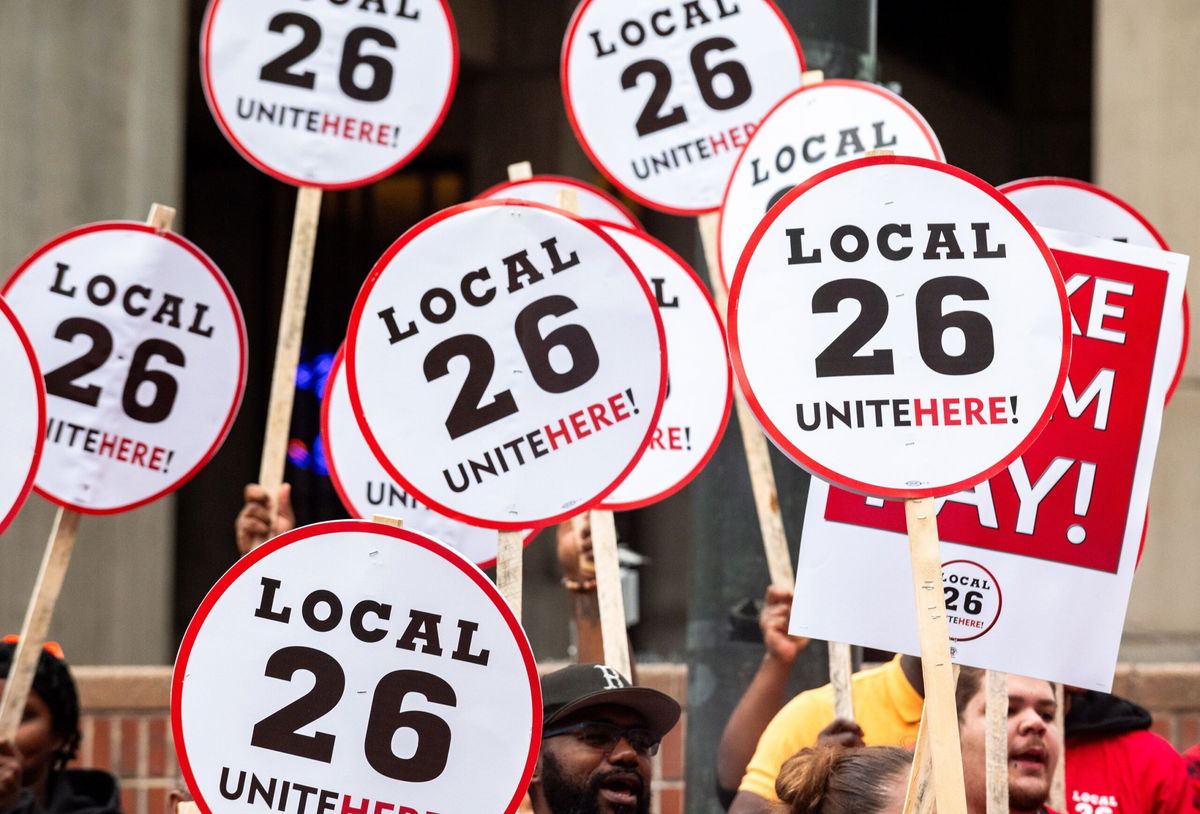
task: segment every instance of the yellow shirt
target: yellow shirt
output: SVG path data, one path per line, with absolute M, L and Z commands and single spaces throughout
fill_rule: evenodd
M 776 801 L 775 780 L 782 764 L 801 749 L 816 744 L 818 735 L 834 718 L 832 688 L 827 685 L 799 694 L 783 707 L 763 732 L 739 789 L 753 793 L 767 800 Z M 852 678 L 853 697 L 856 721 L 863 730 L 867 745 L 894 745 L 912 749 L 916 742 L 923 701 L 904 676 L 898 654 L 893 660 L 881 666 L 856 673 Z

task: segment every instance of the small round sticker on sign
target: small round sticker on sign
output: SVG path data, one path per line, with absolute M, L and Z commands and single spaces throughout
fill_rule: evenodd
M 189 480 L 214 454 L 227 433 L 241 401 L 246 369 L 246 338 L 240 307 L 223 275 L 197 247 L 177 235 L 138 223 L 108 222 L 81 227 L 48 243 L 20 265 L 2 292 L 26 328 L 44 374 L 47 403 L 46 448 L 36 477 L 35 490 L 60 505 L 83 513 L 104 514 L 129 510 L 167 494 Z
M 889 151 L 898 155 L 911 155 L 940 161 L 944 158 L 939 142 L 921 115 L 903 99 L 879 86 L 860 81 L 835 79 L 808 85 L 782 99 L 764 118 L 744 151 L 740 153 L 724 194 L 718 230 L 718 254 L 724 282 L 731 283 L 739 258 L 751 234 L 771 206 L 802 181 L 831 166 L 860 157 L 870 151 Z
M 942 564 L 942 581 L 951 641 L 971 641 L 982 637 L 996 624 L 1003 606 L 1003 598 L 999 584 L 992 573 L 981 565 L 967 560 L 956 560 Z
M 339 350 L 328 375 L 325 394 L 322 404 L 321 431 L 330 478 L 344 506 L 356 517 L 368 519 L 378 514 L 403 520 L 405 527 L 430 536 L 454 548 L 481 568 L 490 568 L 496 563 L 498 536 L 495 530 L 468 525 L 451 519 L 420 503 L 392 479 L 370 450 L 354 415 L 344 374 L 343 351 Z M 525 535 L 526 544 L 537 534 L 535 529 Z
M 301 3 L 290 0 L 210 0 L 201 34 L 201 79 L 210 110 L 226 138 L 252 165 L 289 184 L 337 189 L 359 186 L 378 180 L 407 163 L 429 142 L 447 113 L 457 80 L 458 48 L 454 23 L 445 0 L 317 0 Z
M 769 0 L 702 0 L 659 7 L 629 4 L 626 0 L 584 0 L 575 12 L 564 43 L 561 76 L 568 117 L 581 144 L 595 165 L 628 194 L 654 209 L 682 215 L 697 215 L 717 209 L 733 163 L 764 114 L 784 95 L 800 86 L 804 65 L 799 42 L 780 10 Z
M 1012 181 L 997 188 L 1017 205 L 1036 225 L 1097 236 L 1133 245 L 1170 251 L 1169 245 L 1149 220 L 1130 204 L 1108 191 L 1082 181 L 1057 177 L 1039 177 Z M 1183 297 L 1183 307 L 1177 319 L 1169 319 L 1162 336 L 1163 347 L 1177 353 L 1179 360 L 1165 399 L 1171 400 L 1182 376 L 1186 361 L 1190 330 L 1190 308 L 1186 290 Z M 1073 284 L 1084 284 L 1087 280 L 1079 280 Z M 1072 291 L 1068 280 L 1068 292 Z
M 0 534 L 4 531 L 20 509 L 32 488 L 43 450 L 46 418 L 46 406 L 44 385 L 34 350 L 25 331 L 6 302 L 0 298 L 0 381 L 5 382 L 0 402 L 6 430 L 0 440 L 0 458 L 6 463 L 0 470 Z
M 524 634 L 508 606 L 484 575 L 455 552 L 414 532 L 362 521 L 341 521 L 304 527 L 277 537 L 242 558 L 208 593 L 184 635 L 172 681 L 172 726 L 183 775 L 202 811 L 212 814 L 243 806 L 265 805 L 278 812 L 516 812 L 531 776 L 540 738 L 541 700 L 536 665 Z
M 675 252 L 646 234 L 610 226 L 604 228 L 630 256 L 638 270 L 651 287 L 663 319 L 669 359 L 669 386 L 663 409 L 650 443 L 635 468 L 604 501 L 604 508 L 620 511 L 638 508 L 663 500 L 684 487 L 703 469 L 719 443 L 727 424 L 732 397 L 732 375 L 727 360 L 724 332 L 714 305 L 703 283 Z
M 628 473 L 649 441 L 662 407 L 667 371 L 663 327 L 652 294 L 624 251 L 597 226 L 536 203 L 509 200 L 472 202 L 447 209 L 407 231 L 377 263 L 356 300 L 345 346 L 350 399 L 371 450 L 409 494 L 461 521 L 503 530 L 520 530 L 560 521 L 596 504 Z
M 511 198 L 540 203 L 550 206 L 558 206 L 558 193 L 566 188 L 577 192 L 578 214 L 583 219 L 618 225 L 640 230 L 642 226 L 628 209 L 618 200 L 602 190 L 579 180 L 563 176 L 539 175 L 527 179 L 502 183 L 487 190 L 476 197 L 481 200 Z
M 850 490 L 883 497 L 912 498 L 951 494 L 984 480 L 1011 462 L 1039 435 L 1060 398 L 1069 360 L 1070 318 L 1061 274 L 1043 239 L 1016 207 L 990 186 L 957 168 L 918 157 L 883 156 L 856 160 L 824 171 L 789 193 L 760 224 L 741 259 L 730 299 L 730 341 L 733 364 L 752 410 L 770 438 L 789 456 L 818 476 Z

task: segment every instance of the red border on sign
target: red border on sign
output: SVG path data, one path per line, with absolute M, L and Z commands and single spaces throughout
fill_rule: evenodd
M 963 559 L 942 562 L 942 569 L 949 565 L 961 563 L 976 566 L 990 577 L 995 585 L 998 598 L 998 605 L 996 614 L 991 623 L 982 631 L 974 636 L 957 638 L 952 636 L 949 637 L 951 641 L 961 642 L 970 641 L 980 638 L 990 631 L 998 621 L 1003 605 L 1003 595 L 998 581 L 989 569 L 976 562 Z
M 332 450 L 329 416 L 333 384 L 340 372 L 344 356 L 344 346 L 338 348 L 328 374 L 321 408 L 320 423 L 321 440 L 330 479 L 334 489 L 346 510 L 355 518 L 364 519 L 358 512 L 346 489 L 338 475 Z M 492 558 L 474 563 L 482 570 L 495 566 L 497 559 L 494 555 Z M 525 548 L 542 529 L 538 528 L 529 531 L 522 540 Z M 429 511 L 436 511 L 430 507 Z
M 707 208 L 676 208 L 646 198 L 623 184 L 599 159 L 579 126 L 573 107 L 568 68 L 571 51 L 584 14 L 595 0 L 583 0 L 572 16 L 564 42 L 560 64 L 560 80 L 563 91 L 566 115 L 580 145 L 592 164 L 618 188 L 638 202 L 655 210 L 681 216 L 697 216 L 718 210 L 719 206 Z M 772 0 L 759 0 L 767 5 L 778 17 L 794 44 L 801 74 L 805 71 L 805 60 L 798 37 L 787 18 Z
M 184 679 L 189 658 L 200 629 L 215 605 L 234 582 L 251 567 L 271 553 L 291 543 L 317 536 L 349 532 L 372 533 L 412 543 L 441 557 L 458 569 L 483 591 L 505 620 L 521 654 L 529 682 L 532 707 L 531 740 L 522 777 L 504 814 L 513 814 L 519 808 L 532 775 L 540 746 L 542 722 L 540 681 L 534 656 L 523 629 L 493 583 L 474 566 L 467 567 L 468 560 L 447 547 L 427 537 L 408 530 L 361 520 L 341 520 L 314 524 L 292 530 L 267 541 L 239 559 L 218 581 L 204 598 L 185 632 L 172 674 L 171 687 L 171 720 L 174 743 L 182 774 L 197 803 L 205 814 L 213 814 L 213 810 L 200 793 L 187 753 L 181 711 Z
M 401 235 L 376 263 L 364 282 L 353 307 L 345 341 L 348 382 L 353 410 L 369 446 L 386 470 L 407 492 L 448 517 L 473 525 L 505 531 L 522 531 L 532 527 L 544 527 L 563 521 L 595 506 L 623 480 L 636 464 L 648 445 L 661 414 L 668 377 L 668 366 L 665 333 L 654 296 L 629 257 L 615 241 L 590 221 L 576 217 L 565 211 L 539 203 L 514 199 L 491 199 L 470 201 L 447 208 L 426 218 Z M 364 417 L 356 381 L 354 356 L 358 332 L 366 302 L 377 280 L 395 256 L 409 243 L 426 230 L 454 216 L 470 210 L 501 206 L 518 206 L 539 209 L 576 222 L 591 231 L 611 247 L 624 262 L 642 290 L 655 318 L 660 348 L 660 377 L 656 401 L 645 435 L 629 463 L 609 485 L 592 498 L 576 504 L 568 510 L 546 518 L 539 518 L 518 523 L 497 522 L 464 514 L 430 498 L 406 480 L 384 455 Z
M 446 0 L 437 0 L 446 18 L 451 43 L 452 57 L 451 74 L 446 98 L 436 119 L 423 138 L 408 154 L 382 171 L 364 178 L 334 183 L 317 183 L 293 177 L 272 167 L 257 157 L 237 139 L 221 111 L 210 89 L 210 62 L 212 25 L 218 7 L 223 0 L 210 0 L 201 25 L 201 64 L 200 77 L 205 100 L 221 132 L 240 155 L 259 170 L 285 183 L 299 187 L 317 187 L 327 190 L 339 190 L 368 185 L 392 174 L 410 161 L 425 148 L 443 124 L 454 96 L 458 82 L 460 56 L 456 25 Z
M 1109 191 L 1089 183 L 1071 178 L 1052 176 L 1040 176 L 1005 183 L 996 188 L 1005 194 L 1027 188 L 1047 186 L 1060 186 L 1074 188 L 1094 194 L 1120 207 L 1141 224 L 1151 235 L 1163 250 L 1172 251 L 1170 247 L 1161 234 L 1146 217 L 1130 204 Z M 1190 309 L 1188 295 L 1185 289 L 1182 302 L 1183 314 L 1182 341 L 1179 360 L 1175 372 L 1167 390 L 1164 403 L 1170 402 L 1183 375 L 1190 342 Z
M 602 502 L 599 507 L 604 510 L 623 511 L 641 508 L 656 503 L 673 495 L 693 480 L 707 464 L 721 442 L 727 427 L 732 401 L 732 373 L 726 356 L 725 362 L 726 376 L 726 394 L 722 417 L 717 431 L 709 447 L 694 467 L 673 485 L 646 499 L 623 503 L 610 503 Z M 647 233 L 611 224 L 605 224 L 606 228 L 636 236 L 644 240 L 665 253 L 688 273 L 692 282 L 696 285 L 712 312 L 714 322 L 719 332 L 723 346 L 727 346 L 726 334 L 717 310 L 709 291 L 697 273 L 673 250 Z
M 60 506 L 83 514 L 100 515 L 116 514 L 134 509 L 154 501 L 176 490 L 189 480 L 210 461 L 227 436 L 243 399 L 247 366 L 247 347 L 246 330 L 240 305 L 227 280 L 210 258 L 194 244 L 176 233 L 158 230 L 151 226 L 139 222 L 105 221 L 78 227 L 51 240 L 26 258 L 13 273 L 0 291 L 0 296 L 5 296 L 20 276 L 45 254 L 61 244 L 78 237 L 95 232 L 108 231 L 130 231 L 146 233 L 169 240 L 190 254 L 209 271 L 226 299 L 236 324 L 239 349 L 239 371 L 235 394 L 226 419 L 209 449 L 191 469 L 164 489 L 144 499 L 122 506 L 104 509 L 76 505 L 51 494 L 34 484 L 36 493 Z
M 880 86 L 862 81 L 846 79 L 830 79 L 804 86 L 790 93 L 773 106 L 762 119 L 757 130 L 751 136 L 743 150 L 739 153 L 729 178 L 726 183 L 719 212 L 717 234 L 717 258 L 721 273 L 720 277 L 722 284 L 728 292 L 727 274 L 723 264 L 722 237 L 725 210 L 734 179 L 744 159 L 762 128 L 776 112 L 794 98 L 807 91 L 813 91 L 828 87 L 844 87 L 873 93 L 893 103 L 916 123 L 940 161 L 945 161 L 945 157 L 939 141 L 927 122 L 913 106 L 901 97 Z
M 46 431 L 46 395 L 43 377 L 33 348 L 28 336 L 11 308 L 4 299 L 0 298 L 0 312 L 12 327 L 27 357 L 34 380 L 34 385 L 37 396 L 37 433 L 30 469 L 17 497 L 9 511 L 0 521 L 0 534 L 6 529 L 19 511 L 33 488 L 43 451 Z
M 876 156 L 854 160 L 826 169 L 797 186 L 775 205 L 757 227 L 740 259 L 730 294 L 728 325 L 731 361 L 746 400 L 761 427 L 780 449 L 805 469 L 828 482 L 854 492 L 879 497 L 901 499 L 936 497 L 961 491 L 990 478 L 1022 454 L 1035 441 L 1050 419 L 1059 401 L 1068 370 L 1070 358 L 1071 325 L 1065 288 L 1059 268 L 1048 246 L 1026 216 L 1006 197 L 982 180 L 955 166 L 922 158 L 903 156 Z M 748 384 L 741 354 L 738 330 L 740 294 L 749 260 L 766 232 L 798 197 L 833 177 L 863 168 L 886 164 L 912 165 L 952 175 L 986 193 L 1007 210 L 1025 230 L 1041 253 L 1050 271 L 1060 304 L 1064 342 L 1056 384 L 1051 391 L 1054 396 L 1022 441 L 998 462 L 974 476 L 947 485 L 934 485 L 924 489 L 896 489 L 868 483 L 844 476 L 811 458 L 790 442 L 768 416 Z
M 535 175 L 528 179 L 500 183 L 485 190 L 475 197 L 474 200 L 483 200 L 501 197 L 520 197 L 519 195 L 507 196 L 502 194 L 524 185 L 534 183 L 550 183 L 587 192 L 603 199 L 623 214 L 630 222 L 624 223 L 602 219 L 592 219 L 599 223 L 631 228 L 638 231 L 645 231 L 640 222 L 624 204 L 605 190 L 580 180 L 565 176 L 552 175 Z

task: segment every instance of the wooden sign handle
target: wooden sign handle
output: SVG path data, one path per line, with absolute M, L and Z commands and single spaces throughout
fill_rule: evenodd
M 933 811 L 934 799 L 932 781 L 932 767 L 931 754 L 928 742 L 929 732 L 927 716 L 927 707 L 923 707 L 908 785 L 902 814 L 929 814 Z
M 616 527 L 613 512 L 606 510 L 592 510 L 589 517 L 591 528 L 601 628 L 604 652 L 604 662 L 615 669 L 628 680 L 633 681 L 632 667 L 620 577 Z
M 794 591 L 795 579 L 778 499 L 777 489 L 766 437 L 760 429 L 739 387 L 735 383 L 734 392 L 735 409 L 742 438 L 771 584 Z M 849 644 L 829 642 L 830 675 L 834 698 L 835 717 L 853 720 L 853 703 L 851 677 L 852 665 Z M 716 243 L 718 224 L 718 214 L 710 213 L 699 217 L 698 224 L 713 296 L 723 325 L 727 323 L 728 299 L 721 273 Z
M 1058 811 L 1066 811 L 1065 782 L 1065 765 L 1067 757 L 1065 747 L 1060 750 L 1059 759 L 1052 780 L 1050 795 L 1048 801 L 1048 806 L 1052 809 Z M 1061 743 L 1065 744 L 1065 692 L 1063 683 L 1055 683 L 1054 688 L 1057 707 L 1055 717 L 1055 722 Z
M 75 543 L 81 514 L 60 507 L 57 512 L 24 621 L 0 704 L 0 740 L 14 740 L 20 724 L 42 649 L 69 564 Z
M 258 479 L 271 501 L 271 524 L 277 511 L 276 496 L 283 482 L 295 389 L 295 373 L 299 360 L 322 195 L 322 190 L 317 187 L 302 186 L 298 188 L 283 300 L 280 318 L 265 435 Z
M 497 586 L 512 610 L 518 622 L 522 619 L 523 566 L 524 534 L 520 531 L 500 531 L 498 535 L 498 543 L 496 563 L 497 571 Z
M 527 161 L 521 161 L 508 165 L 507 170 L 508 178 L 510 182 L 529 180 L 533 175 L 531 162 Z
M 966 814 L 964 781 L 955 697 L 955 680 L 949 647 L 949 633 L 941 573 L 941 557 L 933 499 L 925 498 L 904 501 L 906 514 L 925 692 L 925 717 L 926 743 L 932 754 L 934 793 L 938 814 Z
M 985 700 L 986 704 L 986 774 L 987 814 L 1009 814 L 1007 719 L 1009 705 L 1007 683 L 1007 673 L 989 670 L 986 674 Z

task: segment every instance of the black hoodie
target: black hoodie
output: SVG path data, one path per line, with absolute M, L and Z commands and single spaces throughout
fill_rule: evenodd
M 1152 723 L 1152 716 L 1147 710 L 1128 700 L 1109 694 L 1087 690 L 1071 692 L 1069 709 L 1065 717 L 1065 735 L 1072 738 L 1085 738 L 1114 735 L 1149 729 Z
M 34 800 L 32 793 L 24 790 L 16 806 L 0 814 L 121 814 L 120 796 L 116 779 L 110 774 L 101 770 L 70 769 L 52 774 L 50 778 L 49 805 L 44 808 Z

